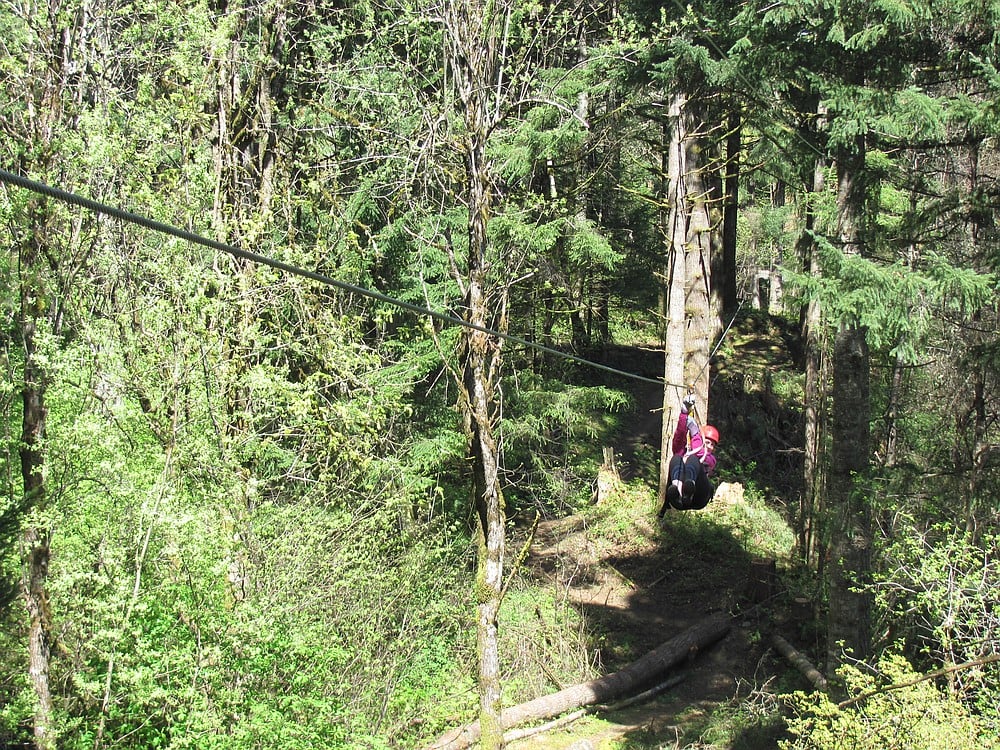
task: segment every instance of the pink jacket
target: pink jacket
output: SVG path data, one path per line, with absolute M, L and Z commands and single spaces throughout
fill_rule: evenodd
M 711 476 L 716 466 L 716 456 L 705 447 L 699 427 L 694 419 L 690 419 L 686 413 L 680 413 L 677 426 L 672 441 L 672 454 L 677 455 L 682 455 L 686 458 L 693 455 L 698 457 L 703 467 L 706 476 Z M 690 436 L 690 447 L 688 447 L 688 440 Z

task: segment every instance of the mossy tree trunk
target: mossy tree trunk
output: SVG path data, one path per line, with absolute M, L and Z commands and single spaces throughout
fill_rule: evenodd
M 16 256 L 18 298 L 14 338 L 22 345 L 23 369 L 20 385 L 21 405 L 21 440 L 18 448 L 23 507 L 30 512 L 22 536 L 22 594 L 28 614 L 28 673 L 34 696 L 33 739 L 37 750 L 50 750 L 58 746 L 57 725 L 50 676 L 53 641 L 53 618 L 49 600 L 49 567 L 51 559 L 52 524 L 47 509 L 52 494 L 47 482 L 48 389 L 62 339 L 67 299 L 77 277 L 84 275 L 91 248 L 81 238 L 90 229 L 86 219 L 68 222 L 58 205 L 46 198 L 34 196 L 15 209 L 18 216 L 12 224 L 11 250 Z M 27 176 L 67 184 L 72 178 L 72 170 L 60 164 L 61 138 L 72 142 L 86 98 L 95 95 L 93 78 L 89 74 L 94 65 L 93 20 L 86 7 L 55 1 L 39 8 L 22 8 L 23 16 L 10 15 L 13 28 L 20 23 L 35 36 L 35 51 L 8 69 L 8 88 L 25 92 L 15 105 L 21 107 L 10 117 L 6 133 L 15 135 L 2 151 L 18 159 L 18 171 Z
M 47 325 L 45 307 L 51 300 L 43 280 L 47 274 L 43 267 L 41 244 L 47 234 L 47 213 L 42 200 L 32 198 L 29 212 L 32 231 L 20 244 L 19 262 L 21 271 L 20 295 L 21 309 L 19 325 L 24 357 L 23 383 L 21 388 L 22 410 L 22 427 L 19 454 L 25 507 L 43 510 L 46 502 L 45 463 L 45 439 L 47 420 L 46 394 L 48 378 L 45 365 L 46 355 L 41 349 L 39 337 Z M 31 521 L 23 534 L 24 566 L 23 593 L 29 620 L 28 669 L 35 700 L 33 733 L 36 749 L 43 750 L 57 747 L 53 702 L 49 680 L 52 633 L 52 615 L 49 607 L 47 582 L 50 557 L 50 529 L 42 523 Z
M 487 261 L 489 248 L 488 225 L 492 208 L 493 191 L 487 146 L 491 123 L 489 92 L 498 72 L 499 58 L 495 31 L 496 11 L 479 2 L 465 3 L 449 0 L 445 7 L 446 58 L 454 73 L 454 84 L 465 126 L 461 141 L 464 156 L 465 198 L 468 214 L 466 264 L 466 276 L 455 280 L 464 288 L 464 317 L 477 328 L 463 328 L 460 336 L 462 407 L 473 477 L 473 503 L 478 521 L 479 549 L 477 559 L 476 588 L 481 745 L 486 750 L 503 746 L 502 710 L 498 628 L 505 552 L 505 514 L 499 479 L 500 456 L 496 436 L 496 381 L 501 359 L 501 340 L 479 329 L 504 330 L 505 293 L 492 288 Z

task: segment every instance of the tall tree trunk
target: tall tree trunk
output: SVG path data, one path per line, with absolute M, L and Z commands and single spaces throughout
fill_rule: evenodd
M 25 531 L 24 543 L 27 554 L 26 578 L 24 588 L 26 605 L 29 617 L 29 678 L 35 693 L 35 705 L 33 725 L 34 742 L 37 750 L 49 750 L 57 747 L 56 728 L 54 722 L 54 707 L 50 688 L 49 671 L 51 652 L 51 639 L 52 619 L 48 604 L 47 579 L 50 551 L 48 530 L 32 526 Z
M 685 190 L 687 125 L 686 99 L 684 93 L 676 93 L 668 110 L 669 121 L 665 126 L 670 131 L 665 140 L 667 161 L 665 173 L 667 183 L 664 196 L 666 223 L 663 232 L 666 248 L 667 265 L 665 270 L 666 320 L 664 382 L 658 491 L 658 507 L 663 507 L 669 478 L 668 469 L 671 452 L 671 442 L 678 405 L 684 393 L 686 282 L 687 275 L 685 267 L 687 232 L 686 194 Z
M 800 504 L 799 549 L 805 564 L 814 566 L 821 577 L 824 559 L 822 525 L 824 510 L 825 472 L 821 470 L 825 452 L 824 441 L 827 389 L 826 346 L 819 295 L 812 295 L 802 311 L 802 337 L 805 345 L 804 430 L 803 492 Z M 810 199 L 806 202 L 805 231 L 800 239 L 800 254 L 803 271 L 815 279 L 822 275 L 816 245 L 811 235 L 816 223 L 815 201 L 824 189 L 825 160 L 818 156 L 813 167 L 810 189 Z M 825 113 L 820 106 L 817 128 L 821 128 Z
M 904 392 L 904 378 L 906 370 L 906 363 L 904 358 L 900 353 L 894 359 L 891 374 L 889 380 L 883 431 L 884 437 L 882 462 L 887 467 L 894 467 L 898 462 L 900 409 Z
M 829 602 L 827 656 L 827 674 L 833 674 L 841 662 L 844 651 L 859 660 L 867 657 L 870 650 L 870 596 L 867 591 L 871 562 L 871 507 L 866 479 L 869 466 L 869 420 L 870 408 L 869 375 L 869 355 L 864 330 L 857 325 L 843 324 L 835 336 L 831 470 L 829 485 L 829 498 L 832 529 L 828 573 Z
M 667 317 L 659 483 L 658 500 L 661 508 L 666 496 L 672 436 L 677 407 L 687 388 L 694 388 L 704 416 L 708 414 L 710 349 L 718 319 L 712 312 L 711 286 L 713 227 L 707 182 L 700 160 L 702 140 L 691 132 L 692 115 L 684 93 L 675 94 L 668 111 L 669 122 L 673 127 L 669 137 L 666 192 L 667 224 L 664 235 L 668 245 L 668 266 L 666 274 Z
M 477 606 L 477 640 L 479 656 L 480 720 L 483 731 L 482 748 L 498 748 L 502 746 L 503 732 L 501 721 L 501 687 L 499 663 L 498 629 L 505 551 L 505 517 L 499 481 L 499 455 L 494 432 L 493 416 L 494 390 L 493 374 L 501 342 L 480 331 L 463 329 L 465 413 L 473 471 L 473 500 L 479 521 L 479 549 L 476 580 Z M 485 273 L 486 232 L 490 203 L 483 167 L 485 156 L 485 137 L 472 136 L 467 165 L 469 181 L 469 270 L 466 309 L 467 321 L 481 327 L 489 327 Z
M 601 298 L 602 276 L 599 268 L 589 258 L 579 269 L 578 298 L 575 306 L 578 314 L 574 316 L 573 329 L 573 340 L 575 352 L 589 352 L 594 344 L 594 316 Z M 591 148 L 590 138 L 585 138 L 581 144 L 580 155 L 574 168 L 574 187 L 571 200 L 576 204 L 576 223 L 582 228 L 592 217 L 592 183 L 585 171 L 588 160 L 586 156 L 587 149 Z M 577 95 L 576 117 L 582 122 L 588 122 L 590 115 L 590 100 L 589 91 L 585 89 Z M 581 23 L 581 28 L 577 32 L 579 39 L 577 46 L 578 64 L 582 67 L 585 63 L 587 55 L 586 37 Z
M 481 745 L 486 750 L 495 750 L 503 746 L 502 706 L 498 635 L 505 552 L 505 516 L 499 478 L 500 455 L 494 432 L 496 380 L 501 354 L 501 341 L 481 331 L 463 327 L 461 334 L 463 414 L 467 431 L 473 476 L 473 502 L 479 522 L 476 586 Z M 490 129 L 489 96 L 499 63 L 492 26 L 496 21 L 496 9 L 487 7 L 480 1 L 465 3 L 452 0 L 446 5 L 445 28 L 448 61 L 454 70 L 454 85 L 463 110 L 465 128 L 463 140 L 468 218 L 467 277 L 465 281 L 465 319 L 476 326 L 504 330 L 503 313 L 491 317 L 491 310 L 505 310 L 505 301 L 497 300 L 489 287 L 487 261 L 489 246 L 487 230 L 492 207 L 492 186 L 486 146 Z
M 712 304 L 712 284 L 713 248 L 718 246 L 716 230 L 721 225 L 714 219 L 718 212 L 719 201 L 709 199 L 719 190 L 710 188 L 710 180 L 703 156 L 709 152 L 708 140 L 700 129 L 685 144 L 685 170 L 683 174 L 683 205 L 688 213 L 685 245 L 686 305 L 684 383 L 696 393 L 702 420 L 707 417 L 709 410 L 710 355 L 712 342 L 720 331 L 718 307 Z
M 832 441 L 829 493 L 831 528 L 830 562 L 827 576 L 829 595 L 826 673 L 833 675 L 845 652 L 860 660 L 868 656 L 870 648 L 870 595 L 867 589 L 870 573 L 872 536 L 868 476 L 870 457 L 870 363 L 865 331 L 857 320 L 847 320 L 839 326 L 834 343 Z M 863 143 L 858 143 L 855 152 L 838 154 L 838 237 L 846 254 L 861 253 L 862 233 L 861 225 L 864 189 L 861 182 L 864 159 Z
M 19 298 L 20 304 L 18 323 L 24 358 L 23 381 L 21 387 L 22 415 L 21 443 L 19 453 L 24 507 L 44 510 L 47 500 L 45 443 L 48 413 L 46 395 L 50 377 L 47 365 L 53 353 L 41 350 L 40 328 L 58 337 L 61 329 L 61 304 L 52 275 L 57 269 L 51 267 L 61 253 L 49 243 L 57 234 L 46 198 L 32 198 L 28 203 L 27 220 L 28 232 L 18 243 Z M 30 522 L 23 534 L 23 574 L 22 591 L 29 619 L 29 678 L 35 694 L 33 733 L 37 750 L 49 750 L 57 746 L 54 708 L 49 677 L 51 652 L 52 620 L 47 587 L 51 536 L 50 528 Z
M 22 425 L 20 455 L 21 474 L 26 507 L 43 508 L 46 499 L 44 442 L 47 419 L 45 400 L 47 377 L 36 339 L 38 324 L 43 318 L 47 296 L 39 281 L 43 276 L 37 243 L 45 236 L 44 210 L 32 210 L 35 235 L 25 241 L 20 254 L 21 278 L 21 310 L 20 329 L 24 350 L 24 378 L 22 388 Z M 29 677 L 35 694 L 34 737 L 36 748 L 43 750 L 57 747 L 49 675 L 52 623 L 46 586 L 50 556 L 50 535 L 48 529 L 29 524 L 24 533 L 25 566 L 23 593 L 29 617 Z
M 289 108 L 288 97 L 281 84 L 283 72 L 294 65 L 286 2 L 259 5 L 215 0 L 211 3 L 218 24 L 226 30 L 225 46 L 216 60 L 215 102 L 211 103 L 215 120 L 213 147 L 214 184 L 213 231 L 219 241 L 243 248 L 260 250 L 265 228 L 273 225 L 275 197 L 278 191 L 278 120 L 281 110 Z M 247 381 L 249 371 L 265 357 L 260 348 L 260 330 L 275 325 L 264 311 L 273 304 L 274 291 L 261 286 L 254 263 L 225 255 L 216 259 L 217 283 L 227 304 L 219 308 L 217 325 L 222 343 L 223 370 L 219 372 L 226 416 L 220 449 L 246 481 L 256 470 L 251 453 L 243 448 L 256 432 L 261 405 L 252 397 Z M 243 503 L 249 507 L 256 501 L 248 494 Z

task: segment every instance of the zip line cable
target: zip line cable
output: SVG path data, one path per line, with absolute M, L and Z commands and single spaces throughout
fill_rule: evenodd
M 483 333 L 582 365 L 632 379 L 662 385 L 674 385 L 659 379 L 651 378 L 598 363 L 539 344 L 517 336 L 497 331 L 430 308 L 421 307 L 373 290 L 337 280 L 317 272 L 311 271 L 196 234 L 150 218 L 92 200 L 0 168 L 0 181 L 101 214 L 206 247 L 243 259 L 308 279 L 421 315 Z
M 511 334 L 503 333 L 462 319 L 453 315 L 418 306 L 367 288 L 351 284 L 231 245 L 210 239 L 159 221 L 65 191 L 0 168 L 0 181 L 133 224 L 256 263 L 308 279 L 443 322 L 474 330 L 572 362 L 635 380 L 684 389 L 686 385 L 670 383 L 658 378 L 651 378 L 605 365 L 554 349 Z M 696 25 L 706 41 L 722 59 L 731 62 L 731 56 L 718 45 L 707 31 Z M 783 120 L 778 121 L 819 156 L 823 154 L 795 128 Z M 699 379 L 739 314 L 739 308 L 722 335 L 699 374 Z M 759 93 L 754 86 L 737 67 L 735 73 L 755 96 Z M 683 15 L 687 11 L 679 0 L 672 0 Z

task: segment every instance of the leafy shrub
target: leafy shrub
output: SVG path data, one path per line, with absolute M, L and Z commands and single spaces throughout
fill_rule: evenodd
M 995 593 L 1000 583 L 999 539 L 993 535 L 981 539 L 944 523 L 921 532 L 900 516 L 896 521 L 899 527 L 882 558 L 884 565 L 877 575 L 875 590 L 881 608 L 912 660 L 928 670 L 943 665 L 971 662 L 1000 649 L 1000 606 Z M 977 711 L 996 731 L 1000 725 L 998 681 L 1000 666 L 995 663 L 954 672 L 947 685 L 952 695 Z
M 562 383 L 538 379 L 526 374 L 519 376 L 518 386 L 505 409 L 503 434 L 506 447 L 505 460 L 513 480 L 506 497 L 512 509 L 525 505 L 562 510 L 577 510 L 591 499 L 591 483 L 601 463 L 601 437 L 613 431 L 630 399 L 624 392 L 605 387 L 568 386 Z M 526 486 L 535 497 L 530 500 L 519 495 Z
M 826 694 L 797 692 L 785 697 L 793 713 L 787 727 L 795 739 L 780 742 L 779 746 L 785 750 L 832 750 L 844 748 L 877 748 L 883 750 L 979 750 L 998 747 L 995 738 L 990 739 L 977 719 L 959 702 L 938 689 L 934 682 L 916 673 L 905 658 L 897 654 L 888 654 L 879 661 L 877 675 L 858 666 L 846 665 L 837 671 L 852 698 L 839 704 L 833 702 Z

